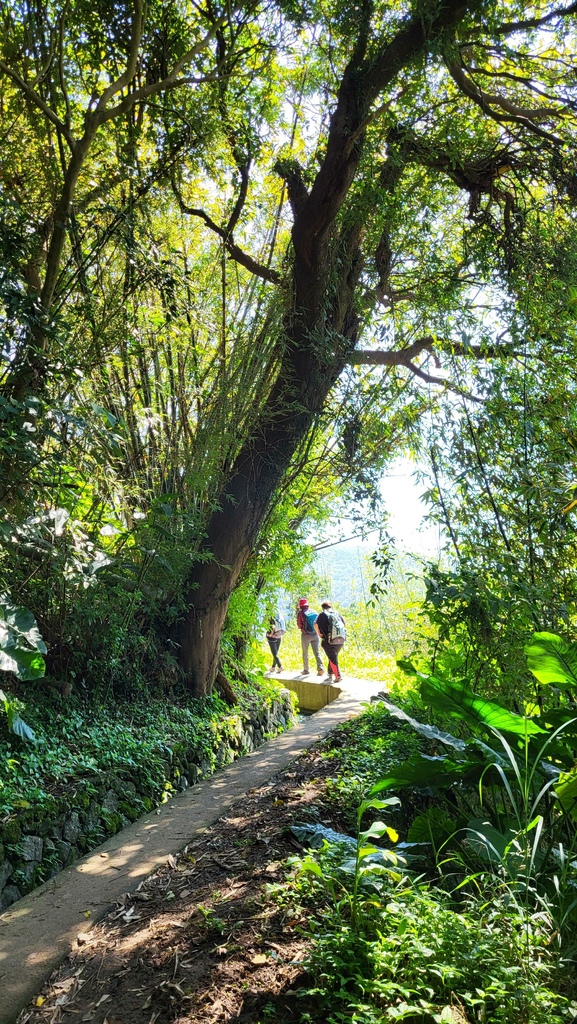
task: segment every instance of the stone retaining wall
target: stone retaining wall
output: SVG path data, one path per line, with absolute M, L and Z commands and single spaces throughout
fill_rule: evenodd
M 183 742 L 173 742 L 170 749 L 166 746 L 164 794 L 152 793 L 147 783 L 136 774 L 103 773 L 68 784 L 43 807 L 23 806 L 21 812 L 0 823 L 0 913 L 42 882 L 54 876 L 61 870 L 176 792 L 191 785 L 241 756 L 255 749 L 271 736 L 283 731 L 296 721 L 291 694 L 285 689 L 271 705 L 227 716 L 216 726 L 212 752 L 200 756 Z

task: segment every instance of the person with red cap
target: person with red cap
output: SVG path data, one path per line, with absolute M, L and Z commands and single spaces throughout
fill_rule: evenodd
M 305 675 L 309 674 L 309 646 L 312 646 L 313 651 L 317 666 L 317 676 L 324 676 L 323 667 L 319 649 L 319 638 L 315 629 L 315 625 L 317 614 L 311 610 L 307 599 L 301 598 L 298 603 L 297 621 L 297 625 L 301 632 L 301 643 L 303 659 L 303 671 L 300 675 Z

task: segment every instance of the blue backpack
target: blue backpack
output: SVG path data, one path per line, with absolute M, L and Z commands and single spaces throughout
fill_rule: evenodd
M 316 634 L 316 631 L 314 627 L 317 617 L 317 613 L 311 610 L 304 611 L 305 632 L 308 634 Z

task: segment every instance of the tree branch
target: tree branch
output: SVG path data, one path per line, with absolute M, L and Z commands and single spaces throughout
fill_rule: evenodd
M 271 283 L 276 284 L 280 283 L 281 277 L 278 271 L 261 264 L 235 244 L 232 236 L 228 229 L 220 227 L 204 210 L 188 206 L 184 201 L 176 184 L 173 179 L 172 183 L 175 196 L 182 212 L 190 216 L 199 217 L 216 234 L 222 239 L 226 249 L 232 259 L 247 269 L 251 273 Z
M 219 26 L 225 19 L 224 15 L 197 44 L 191 47 L 175 65 L 169 75 L 161 81 L 134 91 L 126 96 L 114 108 L 106 109 L 108 101 L 131 82 L 135 76 L 143 27 L 143 0 L 134 0 L 134 13 L 132 21 L 130 45 L 126 68 L 122 75 L 107 87 L 100 97 L 94 110 L 86 112 L 84 134 L 76 141 L 67 128 L 33 90 L 31 97 L 57 126 L 69 143 L 73 155 L 67 167 L 62 192 L 54 213 L 54 228 L 46 260 L 46 271 L 41 296 L 42 303 L 46 309 L 50 308 L 52 301 L 68 226 L 68 219 L 78 177 L 97 131 L 101 124 L 131 109 L 138 100 L 158 92 L 173 88 L 182 83 L 178 76 L 183 66 L 209 45 Z M 27 95 L 30 87 L 20 79 Z
M 127 69 L 121 77 L 102 94 L 96 108 L 99 124 L 128 111 L 138 102 L 160 92 L 164 92 L 184 84 L 199 84 L 210 79 L 208 75 L 198 79 L 188 77 L 178 78 L 182 69 L 207 48 L 214 39 L 219 29 L 226 22 L 227 14 L 217 20 L 204 37 L 191 47 L 177 62 L 170 73 L 161 81 L 147 85 L 135 90 L 124 98 L 113 108 L 107 110 L 107 102 L 131 82 L 135 72 L 140 37 L 134 54 L 135 35 L 134 30 Z M 142 11 L 142 0 L 135 0 L 135 7 Z M 131 76 L 127 77 L 132 66 L 133 70 Z M 136 12 L 133 27 L 136 19 Z
M 236 160 L 240 178 L 240 185 L 238 197 L 229 219 L 225 230 L 227 236 L 231 236 L 237 224 L 243 210 L 247 195 L 248 190 L 250 166 L 250 158 L 249 156 L 243 164 L 240 160 Z
M 376 365 L 383 366 L 406 365 L 424 351 L 432 352 L 436 340 L 431 336 L 427 336 L 400 350 L 354 350 L 347 361 L 352 365 Z
M 482 403 L 484 400 L 476 396 L 450 381 L 443 378 L 436 377 L 427 373 L 409 361 L 406 366 L 413 374 L 427 383 L 432 384 L 439 385 L 471 401 Z
M 493 30 L 496 35 L 504 35 L 527 29 L 538 28 L 557 18 L 562 18 L 567 17 L 577 12 L 577 3 L 573 3 L 568 8 L 556 8 L 548 14 L 540 18 L 532 18 L 513 22 L 505 23 L 497 27 Z
M 127 87 L 135 76 L 141 39 L 143 30 L 144 10 L 143 0 L 134 0 L 134 12 L 131 25 L 131 36 L 126 69 L 115 82 L 111 83 L 102 93 L 95 108 L 97 113 L 105 110 L 109 100 L 123 89 Z
M 51 308 L 64 243 L 68 229 L 68 220 L 78 178 L 97 129 L 96 124 L 89 122 L 82 138 L 75 143 L 73 153 L 67 168 L 61 195 L 54 211 L 54 227 L 47 255 L 45 276 L 41 294 L 41 302 L 45 309 Z
M 72 122 L 71 111 L 71 107 L 66 85 L 64 70 L 64 37 L 65 23 L 70 3 L 66 0 L 62 10 L 59 23 L 58 46 L 58 71 L 60 82 L 60 86 L 65 103 L 66 111 L 66 125 L 69 130 Z
M 487 93 L 478 87 L 487 102 L 498 105 L 507 112 L 518 116 L 532 120 L 539 118 L 546 119 L 563 117 L 565 112 L 565 107 L 542 107 L 528 108 L 519 106 L 501 93 Z M 522 78 L 501 70 L 492 70 L 480 67 L 472 67 L 462 60 L 461 67 L 471 75 L 477 74 L 499 79 L 506 78 L 518 85 L 520 84 L 531 91 L 536 92 L 540 95 L 544 95 L 549 99 L 556 101 L 556 97 L 544 93 L 535 86 L 530 78 Z
M 0 59 L 0 70 L 10 77 L 14 83 L 27 98 L 42 111 L 45 116 L 56 128 L 64 137 L 71 151 L 74 152 L 76 142 L 69 128 L 58 116 L 29 83 L 16 72 L 4 61 Z
M 295 220 L 304 208 L 309 197 L 309 193 L 305 185 L 302 175 L 302 169 L 299 163 L 294 159 L 278 160 L 273 168 L 279 176 L 285 181 L 289 200 Z
M 440 342 L 431 336 L 425 336 L 404 349 L 398 350 L 354 350 L 347 361 L 351 365 L 403 366 L 413 374 L 427 383 L 441 386 L 472 401 L 481 402 L 483 401 L 449 380 L 431 375 L 416 365 L 413 360 L 424 351 L 433 354 L 436 347 L 448 347 L 453 354 L 464 355 L 473 355 L 477 360 L 492 356 L 512 354 L 510 349 L 502 346 L 466 346 L 453 343 L 449 341 Z
M 293 242 L 297 256 L 303 263 L 303 275 L 309 274 L 317 260 L 318 248 L 330 230 L 348 193 L 356 173 L 363 149 L 364 131 L 359 129 L 368 116 L 375 100 L 393 81 L 401 69 L 426 50 L 428 44 L 442 33 L 455 27 L 477 0 L 452 0 L 439 4 L 436 16 L 427 24 L 420 13 L 399 30 L 390 41 L 382 45 L 374 57 L 367 58 L 364 45 L 359 42 L 344 72 L 338 94 L 337 104 L 331 119 L 325 157 L 311 189 L 307 201 L 296 218 L 293 228 Z
M 390 240 L 389 224 L 386 219 L 382 228 L 380 237 L 375 250 L 374 257 L 375 268 L 378 275 L 378 282 L 372 294 L 383 306 L 390 306 L 399 296 L 393 296 L 390 287 L 390 276 L 393 265 L 393 255 Z M 379 176 L 379 181 L 382 189 L 389 194 L 393 194 L 400 180 L 406 165 L 406 155 L 402 147 L 396 147 L 392 142 L 389 155 L 382 166 Z M 410 297 L 410 294 L 402 297 Z
M 350 355 L 348 361 L 349 365 L 373 365 L 386 366 L 403 365 L 407 366 L 419 355 L 425 351 L 432 354 L 435 350 L 446 351 L 458 356 L 470 356 L 480 360 L 487 358 L 509 357 L 519 355 L 508 345 L 466 345 L 446 339 L 434 338 L 431 334 L 417 340 L 405 348 L 398 350 L 368 350 L 356 349 Z
M 181 78 L 169 76 L 161 81 L 144 86 L 129 93 L 117 104 L 113 107 L 100 111 L 97 116 L 99 125 L 130 111 L 137 103 L 162 92 L 166 92 L 184 85 L 198 85 L 217 80 L 216 72 L 212 74 L 199 77 L 186 76 Z
M 513 122 L 521 125 L 544 139 L 557 145 L 561 145 L 563 140 L 541 128 L 522 108 L 517 108 L 504 97 L 498 97 L 492 94 L 487 94 L 465 75 L 463 68 L 456 60 L 447 60 L 447 67 L 449 72 L 459 89 L 463 93 L 481 108 L 483 112 L 499 123 Z M 497 102 L 506 110 L 510 108 L 510 113 L 500 113 L 491 106 L 491 102 Z

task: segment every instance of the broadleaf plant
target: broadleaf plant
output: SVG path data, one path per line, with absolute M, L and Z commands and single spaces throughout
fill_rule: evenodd
M 8 594 L 2 594 L 0 598 L 0 671 L 13 672 L 22 682 L 44 677 L 46 667 L 43 655 L 48 651 L 38 628 L 33 614 L 27 609 L 14 604 Z
M 552 684 L 563 689 L 567 689 L 577 686 L 577 642 L 568 642 L 555 634 L 547 632 L 539 632 L 534 634 L 532 641 L 525 647 L 528 667 L 533 674 L 541 684 Z
M 516 714 L 495 700 L 486 700 L 471 690 L 464 681 L 417 673 L 410 665 L 401 666 L 419 679 L 421 699 L 434 713 L 457 720 L 463 729 L 479 734 L 461 742 L 437 729 L 435 737 L 436 757 L 418 753 L 395 767 L 370 790 L 369 796 L 405 788 L 418 790 L 440 801 L 446 792 L 451 791 L 451 816 L 457 809 L 454 834 L 440 837 L 433 828 L 422 828 L 418 836 L 433 847 L 440 871 L 449 865 L 459 873 L 490 869 L 508 880 L 525 899 L 531 894 L 554 891 L 559 927 L 565 926 L 570 914 L 564 896 L 569 876 L 574 880 L 574 851 L 577 846 L 575 826 L 577 795 L 575 764 L 577 753 L 576 719 L 574 706 L 563 693 L 560 707 L 538 708 L 539 716 Z M 555 684 L 565 691 L 577 685 L 577 645 L 548 633 L 537 633 L 525 649 L 529 668 L 540 684 Z M 420 723 L 406 715 L 401 717 L 421 734 L 426 734 Z M 482 813 L 467 814 L 467 810 L 476 806 Z
M 491 729 L 522 736 L 529 736 L 544 732 L 541 726 L 531 718 L 513 713 L 497 701 L 489 700 L 475 693 L 461 680 L 444 680 L 432 674 L 421 679 L 421 695 L 424 702 L 439 712 L 464 721 L 475 731 Z
M 16 699 L 12 698 L 0 689 L 0 710 L 3 710 L 7 718 L 8 730 L 22 739 L 32 743 L 36 743 L 36 736 L 34 732 L 20 716 L 20 711 L 23 706 L 21 702 Z

